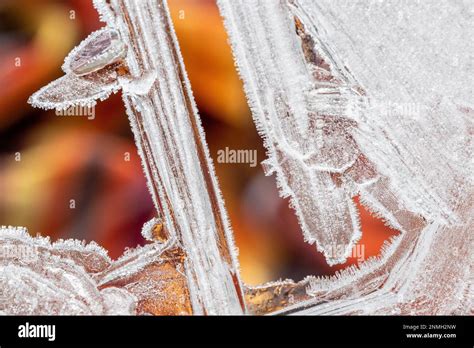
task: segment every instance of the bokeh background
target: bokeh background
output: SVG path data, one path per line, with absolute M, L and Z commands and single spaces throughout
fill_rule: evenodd
M 28 96 L 50 81 L 61 76 L 60 66 L 67 53 L 92 31 L 102 26 L 90 0 L 0 0 L 0 225 L 26 226 L 31 234 L 49 235 L 52 239 L 73 238 L 96 242 L 105 247 L 113 258 L 120 256 L 126 248 L 144 244 L 140 231 L 143 223 L 155 215 L 122 102 L 120 93 L 97 105 L 94 120 L 83 117 L 57 117 L 54 112 L 34 109 L 27 103 Z M 221 164 L 216 162 L 218 149 L 257 149 L 259 163 L 265 159 L 265 152 L 252 120 L 240 80 L 235 69 L 231 52 L 221 18 L 213 0 L 170 0 L 169 4 L 186 66 L 205 130 L 240 253 L 239 257 L 244 281 L 250 285 L 283 278 L 301 279 L 308 275 L 330 275 L 349 264 L 358 263 L 355 257 L 343 265 L 329 267 L 314 246 L 305 243 L 293 212 L 288 206 L 288 201 L 279 198 L 274 177 L 265 177 L 260 164 L 253 168 L 246 164 Z M 384 226 L 381 221 L 373 217 L 360 205 L 363 236 L 361 243 L 366 258 L 379 254 L 382 242 L 397 232 Z

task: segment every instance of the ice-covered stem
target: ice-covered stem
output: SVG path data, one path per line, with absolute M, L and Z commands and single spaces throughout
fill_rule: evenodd
M 130 1 L 124 0 L 95 1 L 96 8 L 109 26 L 116 29 L 127 46 L 126 64 L 133 78 L 138 79 L 122 92 L 124 101 L 155 205 L 169 233 L 176 236 L 186 253 L 186 270 L 194 314 L 239 314 L 245 312 L 234 242 L 197 111 L 183 63 L 166 2 L 155 0 Z M 157 76 L 153 83 L 149 85 L 147 76 Z

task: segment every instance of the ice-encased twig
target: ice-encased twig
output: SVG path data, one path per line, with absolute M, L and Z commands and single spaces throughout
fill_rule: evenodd
M 117 30 L 128 47 L 125 61 L 132 77 L 138 80 L 143 76 L 152 72 L 156 73 L 156 79 L 147 92 L 139 83 L 131 84 L 123 92 L 123 97 L 154 202 L 169 233 L 177 237 L 186 255 L 186 273 L 195 314 L 239 314 L 245 310 L 240 282 L 237 258 L 231 231 L 190 87 L 166 3 L 165 1 L 149 0 L 137 1 L 114 0 L 110 1 L 95 1 L 96 8 L 109 26 Z
M 35 107 L 65 109 L 74 106 L 93 106 L 97 99 L 103 100 L 121 88 L 124 101 L 159 220 L 163 223 L 164 239 L 170 237 L 175 238 L 184 250 L 188 286 L 195 314 L 239 314 L 245 312 L 237 259 L 232 234 L 217 181 L 168 10 L 166 1 L 157 0 L 135 1 L 120 0 L 104 1 L 99 0 L 94 2 L 107 26 L 89 36 L 66 58 L 63 68 L 66 75 L 54 81 L 33 95 L 29 101 Z
M 219 0 L 218 4 L 224 18 L 238 68 L 241 75 L 257 127 L 264 140 L 269 158 L 263 164 L 268 173 L 275 172 L 282 196 L 289 196 L 298 217 L 306 240 L 311 243 L 315 242 L 330 264 L 343 262 L 360 236 L 358 215 L 351 198 L 359 194 L 362 202 L 394 228 L 401 229 L 400 220 L 405 210 L 421 216 L 428 221 L 441 221 L 447 224 L 459 223 L 455 207 L 467 197 L 454 183 L 464 185 L 472 181 L 472 140 L 468 135 L 472 125 L 469 89 L 472 83 L 465 72 L 472 50 L 465 52 L 458 50 L 462 45 L 452 43 L 454 37 L 461 37 L 469 24 L 464 20 L 462 9 L 448 2 L 442 2 L 450 16 L 430 22 L 435 6 L 403 3 L 402 10 L 396 0 L 382 3 L 365 2 L 285 0 L 271 1 Z M 422 47 L 429 41 L 429 49 L 449 46 L 459 69 L 453 69 L 449 57 L 431 54 Z M 458 77 L 465 87 L 458 94 L 444 91 L 442 86 L 452 86 Z M 447 24 L 452 17 L 464 24 L 456 29 Z M 424 22 L 414 20 L 416 13 Z

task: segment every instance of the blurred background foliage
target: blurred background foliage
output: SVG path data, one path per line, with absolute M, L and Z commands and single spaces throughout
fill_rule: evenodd
M 120 93 L 97 105 L 93 121 L 83 117 L 57 117 L 54 112 L 33 109 L 27 103 L 28 96 L 48 82 L 63 75 L 60 67 L 66 54 L 92 31 L 102 27 L 96 12 L 88 0 L 1 0 L 0 6 L 0 225 L 26 226 L 32 234 L 50 235 L 52 239 L 73 238 L 96 242 L 108 249 L 111 256 L 115 258 L 121 255 L 125 248 L 145 243 L 140 234 L 141 225 L 153 216 L 153 208 L 122 102 Z M 221 164 L 216 162 L 218 149 L 257 149 L 259 163 L 266 157 L 261 141 L 256 132 L 233 61 L 223 24 L 213 0 L 169 0 L 170 8 L 196 101 L 198 105 L 239 249 L 243 280 L 251 285 L 281 278 L 301 279 L 307 275 L 327 275 L 358 261 L 353 257 L 344 265 L 329 267 L 315 247 L 304 243 L 297 221 L 286 200 L 279 199 L 274 177 L 265 177 L 259 165 L 253 168 L 246 164 Z M 365 257 L 377 255 L 384 240 L 395 233 L 369 214 L 362 206 L 361 211 Z

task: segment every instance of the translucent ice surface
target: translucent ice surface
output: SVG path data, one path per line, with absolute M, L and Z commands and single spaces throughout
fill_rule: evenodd
M 300 283 L 290 281 L 278 282 L 247 289 L 246 297 L 252 312 L 265 313 L 273 311 L 320 314 L 417 314 L 472 313 L 473 183 L 473 47 L 468 38 L 472 32 L 472 1 L 388 1 L 302 0 L 270 1 L 218 0 L 219 5 L 257 128 L 264 140 L 268 156 L 262 167 L 269 174 L 275 173 L 283 197 L 289 197 L 298 217 L 306 240 L 317 245 L 330 264 L 343 262 L 361 234 L 353 201 L 355 196 L 376 215 L 401 232 L 398 237 L 386 242 L 380 256 L 326 278 L 309 277 Z
M 464 45 L 465 36 L 473 27 L 467 16 L 469 2 L 369 1 L 241 1 L 220 0 L 219 4 L 257 128 L 264 140 L 268 155 L 263 167 L 270 173 L 275 172 L 282 197 L 289 197 L 298 217 L 306 240 L 317 245 L 330 264 L 344 262 L 361 234 L 353 197 L 359 195 L 363 203 L 392 226 L 400 230 L 407 229 L 402 211 L 408 211 L 427 220 L 448 224 L 459 222 L 455 207 L 471 197 L 465 188 L 472 180 L 472 45 Z

